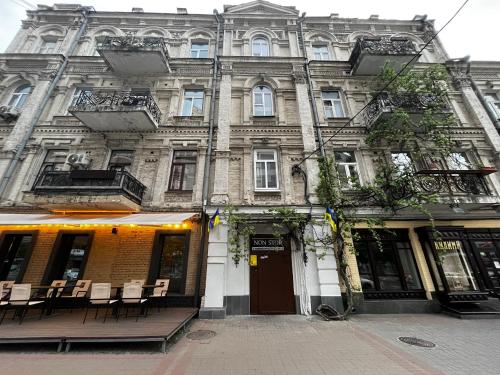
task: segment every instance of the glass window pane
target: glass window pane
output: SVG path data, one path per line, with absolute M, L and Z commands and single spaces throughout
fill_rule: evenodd
M 195 180 L 195 171 L 196 165 L 194 164 L 187 164 L 184 166 L 184 170 L 183 183 L 182 190 L 184 190 L 188 191 L 193 190 L 193 188 Z
M 182 116 L 191 116 L 192 114 L 192 99 L 190 98 L 185 98 L 184 100 L 182 112 Z
M 272 115 L 272 97 L 270 93 L 266 93 L 265 95 L 264 93 L 264 101 L 265 111 L 266 115 Z
M 185 276 L 185 258 L 184 254 L 186 250 L 186 237 L 183 235 L 164 235 L 162 239 L 162 251 L 158 276 L 158 279 L 170 279 L 168 292 L 177 293 L 183 293 L 183 287 Z
M 375 260 L 375 265 L 381 290 L 402 290 L 402 284 L 399 275 L 394 253 L 390 243 L 383 243 L 383 250 L 379 249 L 375 243 L 371 243 L 371 250 Z
M 396 244 L 399 254 L 400 261 L 403 269 L 405 281 L 409 290 L 422 289 L 422 287 L 418 273 L 418 271 L 411 252 L 411 248 L 408 243 L 402 242 L 397 242 Z
M 324 102 L 325 116 L 327 118 L 332 118 L 336 117 L 334 115 L 333 108 L 330 104 L 329 102 Z
M 256 105 L 263 105 L 264 100 L 263 99 L 263 95 L 260 93 L 255 93 L 254 98 L 255 98 L 254 101 Z
M 397 166 L 398 170 L 402 173 L 411 168 L 412 164 L 412 162 L 411 158 L 409 154 L 404 152 L 402 153 L 393 153 L 391 154 L 393 163 Z
M 471 166 L 465 154 L 463 153 L 451 153 L 447 158 L 447 162 L 449 170 L 467 170 L 471 169 Z
M 262 105 L 255 105 L 254 108 L 254 116 L 263 116 L 265 115 L 264 108 Z
M 267 167 L 268 179 L 267 177 L 268 183 L 268 188 L 276 188 L 278 187 L 277 182 L 277 176 L 276 163 L 274 162 L 269 162 L 267 163 Z
M 257 162 L 256 165 L 256 174 L 255 178 L 256 188 L 266 188 L 265 168 L 265 162 Z
M 354 154 L 354 152 L 350 151 L 335 151 L 334 154 L 335 161 L 338 163 L 340 162 L 349 163 L 355 163 L 356 161 Z
M 63 244 L 70 245 L 62 251 L 68 251 L 69 255 L 66 263 L 64 267 L 63 272 L 61 279 L 63 280 L 67 280 L 70 282 L 74 282 L 79 279 L 82 275 L 82 271 L 83 261 L 86 253 L 88 249 L 89 239 L 88 235 L 63 235 L 67 239 L 60 242 Z
M 344 117 L 344 115 L 342 105 L 340 100 L 336 100 L 335 102 L 334 100 L 335 113 L 335 117 Z
M 358 269 L 360 277 L 361 285 L 363 291 L 376 290 L 375 282 L 369 258 L 368 249 L 364 244 L 360 243 L 356 245 L 357 255 L 357 261 Z
M 5 235 L 0 254 L 3 255 L 3 259 L 0 258 L 0 280 L 16 281 L 21 271 L 25 265 L 25 258 L 31 246 L 32 240 L 32 235 L 18 234 L 9 234 Z
M 257 154 L 257 159 L 260 160 L 274 160 L 275 156 L 275 155 L 274 151 L 270 150 L 271 151 L 258 151 Z
M 199 58 L 208 58 L 208 50 L 201 50 L 199 54 Z
M 476 280 L 472 272 L 471 267 L 462 247 L 462 243 L 459 241 L 436 241 L 435 244 L 436 250 L 450 291 L 472 291 L 478 289 Z
M 191 50 L 191 57 L 194 58 L 198 58 L 198 51 L 196 50 Z
M 328 99 L 332 100 L 336 99 L 340 99 L 340 95 L 338 91 L 323 91 L 322 94 L 323 99 Z
M 181 189 L 182 171 L 182 165 L 173 165 L 172 167 L 171 178 L 170 189 L 173 190 L 179 190 Z
M 203 114 L 203 99 L 201 98 L 195 98 L 193 102 L 193 106 L 192 113 L 193 116 L 202 116 Z

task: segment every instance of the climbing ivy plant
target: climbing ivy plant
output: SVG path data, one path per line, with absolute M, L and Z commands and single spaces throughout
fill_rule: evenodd
M 250 236 L 255 235 L 255 226 L 251 223 L 249 214 L 240 213 L 233 205 L 226 205 L 224 210 L 223 215 L 228 227 L 228 250 L 231 255 L 232 253 L 232 259 L 236 266 L 239 264 L 242 259 L 248 259 Z

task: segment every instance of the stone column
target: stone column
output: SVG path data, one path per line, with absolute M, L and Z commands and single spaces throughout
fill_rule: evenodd
M 307 156 L 316 149 L 315 134 L 313 124 L 313 117 L 310 104 L 307 86 L 305 79 L 305 71 L 304 73 L 301 66 L 299 69 L 295 68 L 294 76 L 296 92 L 296 99 L 298 111 L 298 119 L 301 126 L 301 130 L 304 149 L 304 155 Z M 319 170 L 317 161 L 317 157 L 314 155 L 303 163 L 305 166 L 307 177 L 308 189 L 310 196 L 311 203 L 317 203 L 318 201 L 315 191 L 319 181 Z
M 170 156 L 170 149 L 165 146 L 159 150 L 158 160 L 158 169 L 156 174 L 156 178 L 154 184 L 154 188 L 152 200 L 152 206 L 162 206 L 164 203 L 165 191 L 167 190 L 168 180 L 168 176 Z
M 207 148 L 206 144 L 198 146 L 198 161 L 196 173 L 196 177 L 195 181 L 196 181 L 195 189 L 193 199 L 193 204 L 202 206 L 202 195 L 204 175 L 204 168 L 206 156 Z M 206 176 L 207 179 L 210 176 Z
M 283 90 L 278 89 L 277 91 L 276 89 L 276 103 L 278 118 L 278 124 L 280 125 L 284 125 L 286 124 L 286 120 L 285 101 Z
M 223 51 L 222 55 L 225 56 L 231 56 L 232 54 L 232 49 L 233 31 L 234 27 L 233 20 L 231 19 L 224 19 L 224 34 L 223 47 Z
M 206 278 L 205 295 L 202 300 L 202 305 L 199 312 L 199 317 L 203 319 L 210 319 L 225 318 L 226 310 L 224 301 L 226 280 L 226 264 L 228 257 L 227 238 L 228 240 L 228 229 L 226 224 L 222 222 L 209 234 Z
M 219 105 L 217 127 L 217 146 L 215 152 L 215 169 L 214 188 L 210 203 L 217 204 L 224 204 L 228 202 L 229 198 L 228 181 L 229 177 L 230 133 L 231 105 L 231 80 L 232 66 L 223 64 L 221 71 L 222 77 L 220 82 Z

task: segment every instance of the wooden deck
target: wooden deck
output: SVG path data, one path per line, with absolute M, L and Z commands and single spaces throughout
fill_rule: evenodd
M 72 343 L 113 342 L 160 342 L 164 351 L 167 342 L 175 333 L 184 328 L 197 313 L 198 309 L 194 308 L 167 308 L 160 311 L 151 309 L 147 317 L 140 317 L 137 322 L 133 310 L 127 319 L 122 313 L 118 321 L 110 315 L 103 323 L 104 311 L 99 311 L 99 316 L 94 320 L 95 310 L 90 310 L 86 322 L 82 325 L 84 313 L 81 309 L 71 312 L 64 310 L 58 310 L 49 316 L 44 316 L 38 321 L 38 310 L 33 310 L 20 326 L 18 319 L 11 320 L 12 312 L 9 312 L 4 321 L 0 326 L 0 344 L 17 343 L 29 344 L 38 343 L 58 343 L 58 352 L 64 348 L 69 351 Z

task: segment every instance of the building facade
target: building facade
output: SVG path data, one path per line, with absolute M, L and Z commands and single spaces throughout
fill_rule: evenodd
M 474 83 L 464 61 L 450 60 L 439 40 L 433 38 L 433 23 L 417 15 L 413 20 L 347 19 L 335 14 L 322 17 L 304 17 L 295 7 L 281 6 L 263 0 L 225 7 L 220 14 L 190 14 L 180 7 L 176 14 L 148 13 L 137 7 L 131 12 L 101 12 L 78 5 L 40 6 L 29 14 L 7 51 L 0 56 L 1 152 L 0 159 L 2 210 L 0 255 L 6 259 L 0 277 L 43 284 L 60 277 L 119 283 L 133 279 L 170 278 L 172 302 L 200 304 L 201 317 L 217 318 L 232 314 L 312 313 L 322 303 L 343 311 L 343 285 L 339 280 L 335 254 L 305 256 L 290 240 L 273 238 L 273 220 L 267 210 L 288 206 L 321 222 L 313 230 L 321 232 L 324 211 L 315 192 L 319 182 L 317 157 L 303 158 L 318 148 L 318 139 L 336 136 L 324 146 L 326 155 L 334 158 L 340 174 L 367 182 L 373 180 L 375 157 L 363 141 L 376 117 L 358 116 L 346 128 L 344 124 L 371 100 L 370 84 L 388 60 L 397 68 L 410 61 L 431 40 L 413 65 L 414 70 L 440 64 L 448 69 L 450 81 L 448 97 L 457 124 L 450 130 L 456 146 L 453 160 L 443 161 L 438 170 L 422 170 L 441 199 L 430 208 L 443 238 L 436 239 L 425 216 L 407 210 L 385 224 L 394 234 L 383 235 L 384 253 L 378 252 L 362 224 L 349 265 L 356 290 L 356 308 L 362 312 L 437 311 L 441 302 L 486 300 L 500 290 L 500 224 L 498 211 L 500 183 L 495 172 L 499 166 L 500 137 L 481 90 L 494 90 L 495 80 Z M 223 213 L 219 225 L 208 232 L 208 218 L 230 206 L 254 222 L 255 232 L 248 240 L 248 256 L 235 263 L 231 249 L 233 238 Z M 377 216 L 377 207 L 366 207 L 356 215 Z M 393 158 L 410 157 L 393 151 Z M 489 68 L 478 63 L 477 71 Z M 445 261 L 436 261 L 444 251 Z

